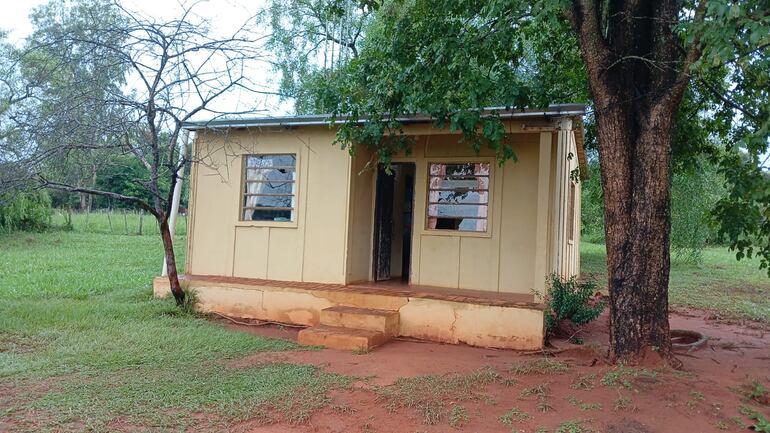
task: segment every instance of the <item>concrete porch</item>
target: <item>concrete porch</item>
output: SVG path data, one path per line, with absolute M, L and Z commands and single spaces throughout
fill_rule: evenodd
M 535 301 L 533 295 L 407 285 L 399 282 L 367 283 L 344 285 L 198 275 L 184 275 L 182 285 L 197 292 L 202 310 L 238 317 L 310 326 L 305 332 L 307 344 L 318 344 L 347 349 L 367 349 L 382 344 L 391 338 L 400 336 L 454 344 L 462 343 L 482 347 L 527 350 L 542 348 L 544 337 L 543 305 Z M 153 282 L 154 295 L 164 297 L 170 293 L 166 277 L 156 277 Z M 348 334 L 356 334 L 355 342 L 348 345 L 334 343 L 343 332 L 340 328 L 351 330 Z M 379 317 L 395 318 L 384 320 L 380 326 Z

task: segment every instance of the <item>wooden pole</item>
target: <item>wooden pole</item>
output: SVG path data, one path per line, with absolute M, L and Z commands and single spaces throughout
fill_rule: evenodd
M 171 213 L 169 216 L 169 229 L 172 241 L 172 243 L 175 233 L 175 229 L 181 195 L 182 188 L 184 180 L 184 169 L 182 168 L 177 175 L 177 180 L 174 188 L 172 202 Z M 182 161 L 186 151 L 189 138 L 189 130 L 183 129 L 181 135 L 179 155 L 179 160 Z M 161 275 L 163 276 L 167 276 L 167 263 L 165 255 Z

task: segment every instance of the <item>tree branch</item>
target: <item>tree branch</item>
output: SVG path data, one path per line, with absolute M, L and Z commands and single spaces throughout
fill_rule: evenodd
M 161 216 L 156 210 L 145 201 L 139 198 L 125 195 L 117 193 L 89 188 L 80 187 L 58 182 L 48 180 L 41 176 L 38 176 L 37 179 L 40 185 L 46 188 L 69 192 L 80 193 L 108 197 L 117 200 L 132 204 L 148 212 L 160 220 Z

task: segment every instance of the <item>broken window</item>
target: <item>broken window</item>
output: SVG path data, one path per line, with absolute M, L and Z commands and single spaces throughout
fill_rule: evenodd
M 266 154 L 264 155 L 246 155 L 244 163 L 244 195 L 242 203 L 241 215 L 242 221 L 293 221 L 295 216 L 296 166 L 296 154 Z
M 427 225 L 428 229 L 480 232 L 486 232 L 489 202 L 490 163 L 430 163 L 429 168 L 429 183 Z

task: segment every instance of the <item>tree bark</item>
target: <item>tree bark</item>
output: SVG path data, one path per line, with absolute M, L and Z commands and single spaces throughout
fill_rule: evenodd
M 185 294 L 181 287 L 178 276 L 175 259 L 172 233 L 171 235 L 167 217 L 164 213 L 162 217 L 158 219 L 159 224 L 159 228 L 163 242 L 167 273 L 171 291 L 176 301 L 177 305 L 183 305 L 185 298 Z
M 598 135 L 600 164 L 605 207 L 604 213 L 610 300 L 610 359 L 615 362 L 634 363 L 664 361 L 676 366 L 682 365 L 672 356 L 668 315 L 670 223 L 671 156 L 675 115 L 689 80 L 689 67 L 700 55 L 698 34 L 686 55 L 674 31 L 681 5 L 675 0 L 666 0 L 601 2 L 596 0 L 574 0 L 566 14 L 576 35 L 585 65 L 594 104 Z M 706 9 L 705 1 L 701 1 L 696 12 L 696 20 L 703 20 Z
M 657 360 L 676 364 L 671 353 L 668 314 L 668 288 L 670 265 L 669 247 L 670 225 L 670 190 L 671 174 L 670 153 L 672 134 L 671 119 L 666 117 L 649 117 L 636 134 L 623 120 L 627 111 L 618 108 L 615 112 L 596 117 L 600 143 L 601 172 L 605 202 L 605 229 L 608 265 L 608 286 L 610 294 L 610 359 L 615 362 L 640 363 L 656 352 Z

